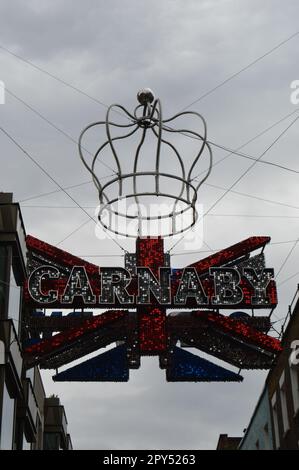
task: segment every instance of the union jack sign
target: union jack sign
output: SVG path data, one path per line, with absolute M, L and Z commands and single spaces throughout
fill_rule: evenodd
M 29 275 L 24 287 L 24 300 L 28 308 L 27 324 L 25 353 L 28 368 L 38 363 L 42 368 L 56 369 L 98 350 L 116 343 L 116 347 L 66 370 L 56 373 L 54 381 L 128 381 L 129 371 L 140 367 L 140 358 L 144 355 L 158 356 L 161 368 L 166 370 L 167 381 L 242 381 L 241 374 L 224 368 L 188 351 L 187 347 L 193 347 L 226 362 L 239 369 L 268 369 L 281 349 L 280 341 L 268 335 L 271 325 L 269 316 L 254 315 L 255 309 L 274 309 L 277 304 L 277 292 L 272 269 L 266 268 L 263 251 L 270 237 L 252 237 L 181 269 L 171 269 L 169 256 L 164 251 L 163 238 L 137 238 L 135 254 L 126 254 L 125 267 L 101 268 L 28 235 L 27 239 Z M 47 309 L 74 309 L 71 313 L 62 316 L 62 311 L 56 311 L 49 315 L 45 313 Z M 96 315 L 86 309 L 109 309 Z M 219 310 L 235 310 L 227 315 Z M 251 315 L 239 310 L 250 309 Z

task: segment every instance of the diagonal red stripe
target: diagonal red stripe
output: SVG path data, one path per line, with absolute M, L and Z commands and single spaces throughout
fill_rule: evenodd
M 86 320 L 78 327 L 71 328 L 64 332 L 57 334 L 51 338 L 44 340 L 25 349 L 25 354 L 40 356 L 51 352 L 77 340 L 101 327 L 105 326 L 124 317 L 129 312 L 122 310 L 115 311 L 108 311 L 102 314 Z
M 281 342 L 277 339 L 265 334 L 261 332 L 241 321 L 219 314 L 211 313 L 203 311 L 193 312 L 193 315 L 198 318 L 205 320 L 212 325 L 222 330 L 223 332 L 234 335 L 248 343 L 251 343 L 259 347 L 267 350 L 274 353 L 277 353 L 283 350 L 282 349 Z
M 210 267 L 219 267 L 223 265 L 233 261 L 259 248 L 263 247 L 270 242 L 271 238 L 269 237 L 261 236 L 259 237 L 251 237 L 227 248 L 220 251 L 201 260 L 191 264 L 187 267 L 195 267 L 199 275 L 206 273 Z
M 36 253 L 49 258 L 49 261 L 55 261 L 59 264 L 71 268 L 74 266 L 84 266 L 89 274 L 98 274 L 100 268 L 97 266 L 67 252 L 47 243 L 36 238 L 28 234 L 26 238 L 26 243 L 28 250 L 31 250 Z

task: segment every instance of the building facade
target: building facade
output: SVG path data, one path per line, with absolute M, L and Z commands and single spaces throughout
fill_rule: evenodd
M 22 332 L 26 326 L 22 323 L 22 285 L 27 276 L 26 265 L 26 255 L 25 230 L 19 205 L 12 202 L 12 193 L 0 193 L 0 446 L 0 450 L 27 449 L 37 450 L 46 449 L 72 449 L 71 439 L 67 431 L 67 422 L 64 409 L 57 397 L 46 398 L 41 376 L 38 367 L 26 370 L 22 352 Z
M 284 450 L 284 449 L 299 450 L 299 285 L 289 310 L 286 325 L 282 338 L 283 350 L 279 356 L 275 366 L 268 375 L 266 382 L 268 393 L 273 426 L 274 448 Z
M 273 432 L 271 415 L 270 404 L 268 395 L 268 391 L 265 386 L 256 406 L 255 410 L 252 417 L 239 448 L 243 450 L 273 450 Z
M 220 434 L 216 450 L 237 450 L 240 443 L 241 439 L 240 437 L 233 437 L 229 436 L 226 434 Z
M 282 330 L 282 340 L 283 350 L 278 357 L 275 364 L 269 372 L 266 380 L 264 389 L 239 447 L 240 450 L 299 450 L 299 287 L 298 285 L 296 293 L 290 306 L 286 320 Z

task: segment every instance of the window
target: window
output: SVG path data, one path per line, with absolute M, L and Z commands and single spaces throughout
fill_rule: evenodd
M 3 393 L 2 412 L 1 434 L 0 447 L 1 450 L 12 450 L 13 446 L 14 419 L 15 400 L 10 398 L 7 389 L 5 382 L 4 383 Z
M 31 443 L 27 442 L 26 438 L 27 437 L 23 436 L 23 441 L 22 450 L 31 450 Z
M 42 450 L 43 448 L 43 428 L 41 420 L 37 415 L 36 428 L 37 430 L 36 441 L 33 445 L 32 443 L 32 449 L 35 450 Z
M 297 414 L 299 410 L 299 367 L 298 365 L 290 364 L 290 370 L 291 384 L 293 400 L 294 408 L 294 413 Z
M 271 448 L 270 444 L 269 427 L 268 423 L 264 426 L 263 430 L 264 434 L 264 450 L 270 450 Z
M 60 434 L 58 433 L 53 433 L 55 432 L 51 433 L 44 433 L 44 450 L 60 450 Z
M 0 246 L 0 316 L 4 316 L 5 301 L 5 297 L 7 288 L 6 272 L 7 260 L 7 251 L 6 247 L 2 246 Z
M 3 318 L 9 318 L 13 319 L 14 325 L 17 332 L 19 331 L 19 324 L 21 301 L 21 288 L 17 285 L 14 274 L 13 267 L 10 267 L 10 272 L 8 275 L 8 262 L 10 258 L 8 255 L 11 250 L 4 246 L 0 246 L 0 315 Z M 6 307 L 7 303 L 6 298 L 8 295 L 8 313 L 7 315 Z
M 285 376 L 285 372 L 283 372 L 279 381 L 280 392 L 281 400 L 282 417 L 284 434 L 285 433 L 289 430 L 290 425 L 289 427 L 288 409 L 287 404 L 286 389 Z
M 11 266 L 10 273 L 10 279 L 9 284 L 10 282 L 9 293 L 8 316 L 9 319 L 10 317 L 13 321 L 16 332 L 18 333 L 19 329 L 20 309 L 21 291 L 20 287 L 17 286 L 13 270 Z
M 276 449 L 279 449 L 280 445 L 279 429 L 278 422 L 277 403 L 277 396 L 276 391 L 273 396 L 271 401 L 273 414 L 274 429 L 275 439 Z
M 26 374 L 26 378 L 30 379 L 31 381 L 32 386 L 34 387 L 35 370 L 35 368 L 33 367 L 29 369 L 27 369 Z

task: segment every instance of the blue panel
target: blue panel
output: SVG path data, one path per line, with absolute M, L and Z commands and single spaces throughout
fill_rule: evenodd
M 127 350 L 125 346 L 122 345 L 115 348 L 86 361 L 82 363 L 57 374 L 53 378 L 54 381 L 100 381 L 123 382 L 127 382 L 129 379 L 129 372 L 127 356 Z
M 23 343 L 23 347 L 26 348 L 33 345 L 38 343 L 41 342 L 41 338 L 31 338 L 29 339 L 24 341 Z
M 77 318 L 91 318 L 93 316 L 93 312 L 91 311 L 75 311 L 68 313 L 67 316 Z
M 251 318 L 251 316 L 247 313 L 240 311 L 236 311 L 238 312 L 234 312 L 228 316 L 231 318 L 239 320 L 247 320 Z
M 37 310 L 32 312 L 32 317 L 41 317 L 45 316 L 44 312 L 43 311 L 39 311 Z
M 55 318 L 60 317 L 58 318 L 62 317 L 62 311 L 52 311 L 51 313 L 51 317 L 57 317 Z
M 82 313 L 81 311 L 75 312 L 77 311 L 72 311 L 74 312 L 70 312 L 67 316 L 72 317 L 81 317 Z
M 166 372 L 167 381 L 172 382 L 181 381 L 204 382 L 213 382 L 232 381 L 239 382 L 243 380 L 241 376 L 231 371 L 217 365 L 209 361 L 177 347 L 175 347 L 170 357 L 170 365 L 167 367 Z

